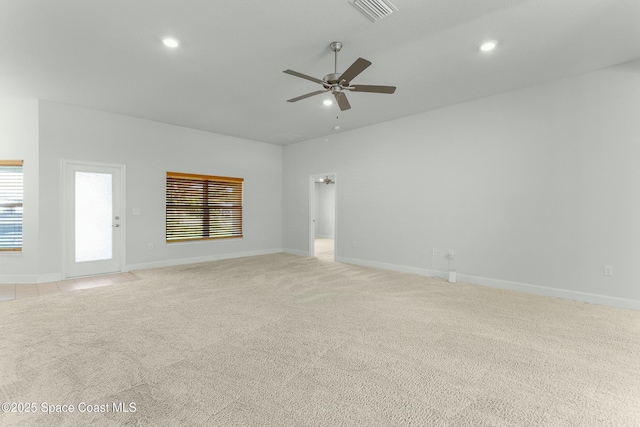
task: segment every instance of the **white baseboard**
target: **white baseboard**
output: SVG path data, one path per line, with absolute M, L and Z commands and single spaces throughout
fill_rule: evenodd
M 5 284 L 29 284 L 38 283 L 38 275 L 2 275 L 0 278 L 0 283 Z
M 573 300 L 590 303 L 617 307 L 631 309 L 640 311 L 640 301 L 597 294 L 562 289 L 535 285 L 474 276 L 458 274 L 458 280 L 470 283 L 498 288 L 525 292 L 533 294 Z
M 352 264 L 377 268 L 388 270 L 408 273 L 432 277 L 446 278 L 448 273 L 446 272 L 415 267 L 372 261 L 336 256 L 334 261 L 348 264 Z
M 307 257 L 309 256 L 309 253 L 304 251 L 301 251 L 293 249 L 288 249 L 284 248 L 286 249 L 282 249 L 282 252 L 294 255 L 297 255 Z
M 264 255 L 283 252 L 282 248 L 272 249 L 242 252 L 211 255 L 187 258 L 166 260 L 135 264 L 126 265 L 123 269 L 123 271 L 139 270 L 153 268 L 166 267 L 178 265 L 206 262 L 219 260 L 237 258 L 261 255 Z
M 30 275 L 4 275 L 0 276 L 0 284 L 29 284 L 42 283 L 53 282 L 62 280 L 62 276 L 61 273 L 48 273 L 50 274 Z
M 38 282 L 36 283 L 45 283 L 50 282 L 59 281 L 63 280 L 62 273 L 50 273 L 46 274 L 42 274 L 38 276 Z
M 518 291 L 545 296 L 561 298 L 590 303 L 636 310 L 640 311 L 640 300 L 635 300 L 588 293 L 521 283 L 482 277 L 461 274 L 457 273 L 457 281 L 491 287 Z M 447 279 L 449 272 L 438 271 L 414 267 L 357 259 L 340 257 L 336 257 L 336 262 L 359 265 L 426 276 Z
M 161 261 L 127 265 L 123 266 L 122 271 L 127 273 L 127 271 L 170 266 L 226 259 L 263 255 L 284 252 L 280 247 L 273 249 L 252 251 L 196 257 Z M 62 273 L 50 273 L 38 275 L 4 275 L 0 276 L 0 284 L 29 284 L 59 281 L 63 280 Z

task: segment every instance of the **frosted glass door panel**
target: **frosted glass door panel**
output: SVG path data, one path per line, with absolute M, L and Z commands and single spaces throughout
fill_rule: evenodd
M 121 272 L 123 262 L 123 244 L 125 223 L 121 211 L 123 203 L 124 165 L 113 165 L 63 161 L 64 175 L 64 278 L 78 277 Z
M 113 255 L 113 174 L 85 172 L 76 171 L 75 176 L 75 261 L 80 262 L 112 259 Z

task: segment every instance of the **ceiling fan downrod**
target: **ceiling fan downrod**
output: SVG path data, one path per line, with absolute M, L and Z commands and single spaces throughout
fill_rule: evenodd
M 338 74 L 337 69 L 337 59 L 338 53 L 341 49 L 342 47 L 342 43 L 340 42 L 335 41 L 329 44 L 330 48 L 334 51 L 334 73 Z

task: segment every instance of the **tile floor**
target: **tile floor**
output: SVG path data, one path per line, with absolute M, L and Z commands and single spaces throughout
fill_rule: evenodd
M 118 283 L 125 283 L 139 280 L 141 279 L 129 272 L 116 274 L 87 277 L 72 279 L 62 281 L 34 284 L 0 284 L 0 301 L 12 300 L 17 299 L 34 297 L 81 289 L 85 289 L 112 285 Z
M 324 238 L 316 238 L 314 241 L 314 250 L 316 258 L 324 261 L 328 261 L 335 262 L 334 247 L 334 239 Z

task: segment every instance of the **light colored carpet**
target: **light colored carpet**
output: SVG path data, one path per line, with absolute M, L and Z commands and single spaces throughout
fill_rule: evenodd
M 335 258 L 334 257 L 334 239 L 326 238 L 316 238 L 314 241 L 314 252 L 316 257 L 321 260 L 326 261 L 333 262 Z
M 271 426 L 640 426 L 640 312 L 587 304 L 435 279 L 281 254 L 139 271 L 143 281 L 0 303 L 0 401 L 59 405 L 136 403 L 136 413 L 0 413 L 0 425 L 54 426 L 58 425 Z

